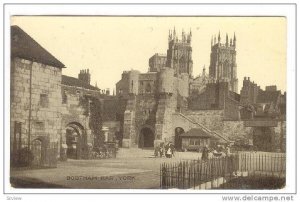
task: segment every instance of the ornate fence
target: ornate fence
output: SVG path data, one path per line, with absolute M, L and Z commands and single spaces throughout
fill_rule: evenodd
M 223 183 L 232 179 L 240 176 L 253 175 L 266 176 L 285 177 L 285 154 L 275 154 L 244 153 L 223 157 L 209 159 L 205 161 L 199 159 L 197 160 L 184 161 L 173 163 L 162 163 L 160 169 L 160 187 L 164 189 L 176 188 L 183 189 L 187 189 L 192 188 L 197 189 L 218 187 L 219 183 Z M 211 182 L 209 187 L 207 187 L 207 182 Z

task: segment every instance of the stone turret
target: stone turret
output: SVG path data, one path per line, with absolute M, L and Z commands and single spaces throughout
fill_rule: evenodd
M 174 85 L 174 69 L 167 67 L 166 67 L 159 72 L 158 89 L 159 93 L 173 93 Z

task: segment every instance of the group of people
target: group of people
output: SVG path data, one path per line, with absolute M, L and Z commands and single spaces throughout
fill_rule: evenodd
M 229 156 L 230 154 L 230 147 L 228 144 L 227 146 L 223 145 L 217 145 L 213 147 L 209 148 L 206 144 L 201 151 L 200 149 L 200 153 L 202 150 L 202 154 L 201 159 L 204 160 L 205 160 L 216 157 L 220 157 Z M 173 143 L 172 142 L 168 142 L 166 143 L 161 143 L 157 146 L 155 147 L 154 152 L 154 156 L 157 157 L 161 157 L 165 156 L 167 158 L 171 158 L 175 156 L 175 147 Z
M 220 157 L 229 156 L 230 154 L 230 147 L 228 144 L 227 146 L 221 145 L 216 145 L 216 146 L 212 148 L 208 148 L 207 144 L 206 146 L 203 147 L 202 151 L 202 155 L 201 159 L 204 160 L 205 160 L 216 157 Z
M 161 157 L 165 156 L 167 158 L 173 158 L 171 157 L 175 156 L 175 146 L 170 142 L 166 143 L 167 144 L 163 143 L 160 143 L 156 148 L 155 146 L 154 155 L 156 157 Z

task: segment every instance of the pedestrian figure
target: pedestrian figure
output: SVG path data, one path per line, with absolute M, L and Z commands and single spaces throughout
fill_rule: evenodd
M 164 153 L 164 143 L 160 143 L 160 147 L 158 148 L 160 148 L 159 153 L 160 151 L 160 157 L 162 157 Z
M 214 154 L 212 150 L 209 150 L 208 153 L 207 157 L 208 156 L 207 158 L 210 159 L 214 158 Z
M 168 144 L 170 145 L 171 153 L 171 155 L 175 157 L 175 147 L 172 143 Z
M 165 145 L 164 149 L 165 155 L 167 158 L 167 153 L 169 148 L 170 148 L 169 142 Z
M 160 156 L 160 147 L 158 146 L 156 146 L 154 150 L 154 156 L 156 157 Z
M 201 159 L 205 161 L 208 160 L 208 153 L 209 151 L 207 146 L 206 144 L 203 148 L 202 153 L 202 155 Z
M 230 148 L 231 147 L 227 146 L 225 151 L 226 155 L 226 156 L 230 156 L 231 155 Z
M 168 147 L 168 148 L 166 152 L 166 156 L 167 158 L 171 158 L 172 156 L 172 151 L 171 147 Z

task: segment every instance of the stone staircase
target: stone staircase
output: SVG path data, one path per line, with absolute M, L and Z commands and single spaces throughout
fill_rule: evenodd
M 191 123 L 197 126 L 198 127 L 199 127 L 206 132 L 214 136 L 215 137 L 219 138 L 226 142 L 227 143 L 233 142 L 230 140 L 225 136 L 221 134 L 214 131 L 212 131 L 208 128 L 202 124 L 197 122 L 181 113 L 178 113 L 178 115 L 179 115 L 183 118 L 187 120 Z

